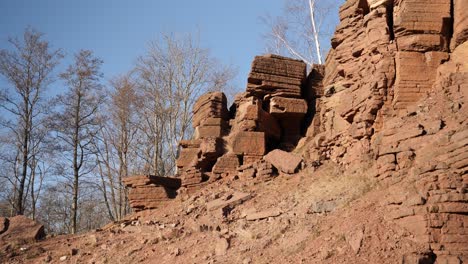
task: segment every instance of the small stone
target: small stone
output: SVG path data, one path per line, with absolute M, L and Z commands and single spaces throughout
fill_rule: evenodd
M 224 238 L 221 238 L 217 241 L 215 249 L 215 254 L 218 256 L 222 256 L 226 255 L 227 251 L 229 248 L 229 244 L 228 240 Z
M 62 256 L 62 258 L 61 256 L 59 260 L 61 261 L 65 261 L 69 258 L 66 256 Z

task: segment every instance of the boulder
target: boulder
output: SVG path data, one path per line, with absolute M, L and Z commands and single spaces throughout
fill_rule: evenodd
M 283 151 L 284 150 L 275 149 L 267 154 L 263 159 L 270 163 L 276 168 L 280 171 L 288 174 L 292 174 L 296 172 L 300 165 L 302 161 L 301 157 L 295 154 Z
M 0 234 L 4 233 L 8 228 L 9 222 L 8 218 L 2 217 L 0 217 Z
M 7 244 L 13 244 L 18 245 L 30 243 L 34 242 L 38 240 L 44 239 L 46 235 L 44 230 L 44 226 L 40 224 L 33 220 L 21 215 L 16 216 L 8 218 L 7 223 L 7 228 L 4 232 L 0 234 L 0 248 Z

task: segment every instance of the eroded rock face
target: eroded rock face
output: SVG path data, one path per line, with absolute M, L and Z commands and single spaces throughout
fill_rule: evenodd
M 255 56 L 245 93 L 238 94 L 228 115 L 225 97 L 222 93 L 209 93 L 200 97 L 195 105 L 193 124 L 195 131 L 194 139 L 180 142 L 181 149 L 177 165 L 183 186 L 188 179 L 195 184 L 200 184 L 207 179 L 237 175 L 237 168 L 241 165 L 259 162 L 268 151 L 279 147 L 287 149 L 292 149 L 301 137 L 304 118 L 308 112 L 308 104 L 303 95 L 303 87 L 306 77 L 306 66 L 304 62 L 275 55 Z
M 356 168 L 370 162 L 374 169 L 372 173 L 390 187 L 395 195 L 388 198 L 388 220 L 393 221 L 410 231 L 416 241 L 426 245 L 435 254 L 438 263 L 462 263 L 468 261 L 467 213 L 468 145 L 466 141 L 468 128 L 468 113 L 465 108 L 468 102 L 468 72 L 467 68 L 468 46 L 466 35 L 466 23 L 467 9 L 462 9 L 466 1 L 433 0 L 363 1 L 349 0 L 340 9 L 341 22 L 332 41 L 333 48 L 328 56 L 323 81 L 324 93 L 317 101 L 317 111 L 307 134 L 309 138 L 309 148 L 304 154 L 307 160 L 330 159 L 349 168 Z
M 180 149 L 178 158 L 176 162 L 178 178 L 180 179 L 180 192 L 191 192 L 204 186 L 208 183 L 220 178 L 235 177 L 239 174 L 238 169 L 241 165 L 256 164 L 250 178 L 270 178 L 274 171 L 271 165 L 262 162 L 263 156 L 271 150 L 280 147 L 284 149 L 293 149 L 302 134 L 303 120 L 308 112 L 308 103 L 303 96 L 303 85 L 306 79 L 306 66 L 304 62 L 274 55 L 255 56 L 249 76 L 246 92 L 237 95 L 233 105 L 228 112 L 226 96 L 220 92 L 213 92 L 202 95 L 196 102 L 193 109 L 193 122 L 194 134 L 192 140 L 184 140 L 179 143 Z M 125 185 L 130 188 L 129 195 L 130 205 L 137 210 L 155 208 L 163 202 L 171 198 L 176 189 L 153 181 L 159 178 L 148 176 L 136 176 L 125 180 Z
M 442 263 L 468 263 L 468 213 L 467 209 L 468 163 L 468 113 L 466 109 L 468 101 L 468 73 L 467 10 L 465 0 L 348 0 L 340 9 L 340 23 L 332 40 L 332 47 L 324 66 L 315 65 L 306 79 L 304 62 L 273 55 L 259 56 L 254 59 L 246 92 L 238 95 L 228 113 L 224 95 L 218 92 L 201 96 L 194 109 L 194 127 L 196 132 L 193 140 L 182 141 L 180 155 L 177 164 L 182 187 L 189 189 L 198 188 L 210 180 L 235 175 L 242 181 L 253 177 L 269 179 L 276 171 L 291 173 L 296 171 L 303 157 L 305 163 L 320 166 L 322 160 L 330 160 L 348 169 L 371 167 L 366 173 L 374 176 L 389 187 L 385 204 L 386 220 L 399 225 L 410 233 L 414 241 L 426 246 L 428 251 L 421 258 L 415 251 L 403 258 L 403 262 L 420 261 L 426 258 Z M 308 127 L 305 138 L 295 152 L 301 152 L 302 158 L 275 149 L 292 150 L 303 135 L 302 127 Z M 362 238 L 358 238 L 352 247 L 358 253 Z

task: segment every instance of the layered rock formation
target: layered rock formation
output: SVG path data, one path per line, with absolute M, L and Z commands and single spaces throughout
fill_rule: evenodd
M 277 170 L 269 162 L 262 160 L 264 155 L 272 149 L 281 148 L 288 150 L 293 149 L 302 135 L 303 126 L 305 117 L 308 112 L 308 103 L 303 96 L 303 88 L 306 78 L 306 66 L 304 62 L 275 55 L 256 56 L 252 64 L 252 70 L 249 76 L 246 92 L 236 96 L 234 103 L 228 111 L 226 96 L 220 92 L 212 92 L 201 96 L 194 105 L 192 124 L 194 131 L 193 139 L 179 142 L 180 152 L 176 162 L 179 184 L 172 177 L 165 181 L 160 177 L 148 176 L 135 176 L 124 180 L 124 184 L 130 189 L 128 195 L 131 207 L 136 210 L 151 209 L 160 206 L 163 202 L 175 197 L 175 192 L 181 187 L 179 193 L 192 192 L 219 178 L 260 178 L 265 179 L 271 177 Z
M 460 263 L 468 261 L 467 212 L 468 197 L 466 193 L 468 164 L 467 148 L 468 114 L 464 109 L 468 101 L 468 72 L 466 66 L 468 45 L 465 1 L 436 0 L 432 1 L 409 0 L 389 1 L 375 1 L 349 0 L 340 9 L 340 24 L 332 41 L 332 49 L 328 55 L 323 82 L 324 96 L 317 99 L 317 111 L 304 141 L 306 146 L 304 154 L 308 161 L 330 159 L 350 169 L 371 163 L 374 169 L 373 174 L 391 187 L 394 195 L 389 195 L 386 205 L 390 211 L 387 220 L 396 222 L 414 235 L 414 240 L 428 246 L 428 252 L 436 256 L 438 263 Z
M 210 93 L 201 97 L 195 105 L 193 123 L 195 134 L 193 139 L 180 142 L 181 150 L 177 165 L 182 188 L 196 189 L 219 178 L 237 178 L 245 180 L 255 177 L 268 178 L 276 172 L 293 173 L 299 169 L 302 157 L 308 167 L 316 167 L 326 160 L 336 163 L 349 171 L 371 166 L 365 173 L 375 176 L 386 188 L 383 208 L 388 222 L 397 224 L 410 233 L 414 242 L 426 246 L 426 253 L 407 252 L 412 255 L 403 259 L 421 262 L 429 256 L 439 263 L 468 263 L 468 154 L 468 113 L 465 108 L 468 102 L 468 14 L 466 0 L 348 0 L 340 9 L 340 23 L 332 40 L 332 47 L 324 66 L 315 65 L 306 78 L 306 63 L 274 55 L 259 56 L 254 59 L 246 91 L 236 97 L 233 106 L 228 110 L 223 93 Z M 274 149 L 294 150 L 303 157 L 288 156 L 292 154 Z
M 157 208 L 163 202 L 167 201 L 176 197 L 176 191 L 180 188 L 181 184 L 180 179 L 176 178 L 152 176 L 140 175 L 122 179 L 124 185 L 129 189 L 128 196 L 130 206 L 136 211 L 147 209 Z
M 274 55 L 256 56 L 252 64 L 252 70 L 249 76 L 246 92 L 236 96 L 235 100 L 228 113 L 225 95 L 219 92 L 209 93 L 199 98 L 195 105 L 193 112 L 193 126 L 195 130 L 194 139 L 180 142 L 181 150 L 177 165 L 183 187 L 195 187 L 211 179 L 237 175 L 239 166 L 252 164 L 261 160 L 268 151 L 277 148 L 292 149 L 301 137 L 301 130 L 304 118 L 308 110 L 308 106 L 302 95 L 302 87 L 306 78 L 306 66 L 304 62 Z

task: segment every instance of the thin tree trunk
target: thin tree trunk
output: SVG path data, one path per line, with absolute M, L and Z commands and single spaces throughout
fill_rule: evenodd
M 78 91 L 77 105 L 75 110 L 74 123 L 74 127 L 73 150 L 73 171 L 74 175 L 73 190 L 72 213 L 72 226 L 71 233 L 76 235 L 77 229 L 77 222 L 78 200 L 79 176 L 80 165 L 78 163 L 79 132 L 80 112 L 81 96 Z
M 319 64 L 323 64 L 321 53 L 320 42 L 319 43 L 318 33 L 316 28 L 315 17 L 315 0 L 309 0 L 310 15 L 312 27 L 313 34 L 315 42 L 317 56 Z
M 21 173 L 18 191 L 18 195 L 16 201 L 16 215 L 20 215 L 24 214 L 24 200 L 23 202 L 24 195 L 24 191 L 27 175 L 28 160 L 29 146 L 29 123 L 30 119 L 29 114 L 29 104 L 26 98 L 25 101 L 25 105 L 26 109 L 25 110 L 26 114 L 25 118 L 25 126 L 23 138 L 22 151 L 22 173 Z

